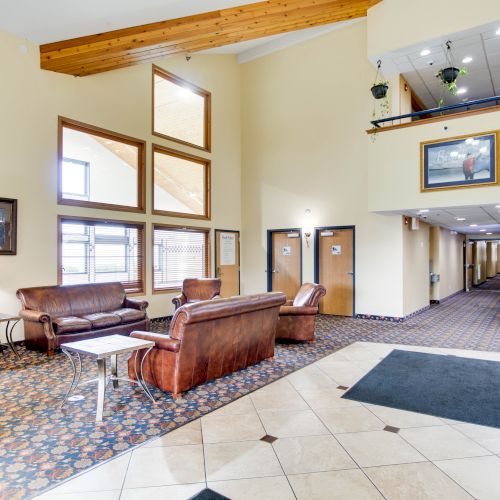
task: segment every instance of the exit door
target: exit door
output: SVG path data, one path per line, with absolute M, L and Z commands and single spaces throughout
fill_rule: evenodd
M 320 302 L 320 313 L 325 314 L 344 316 L 354 316 L 354 288 L 355 284 L 354 269 L 354 258 L 355 230 L 353 226 L 348 227 L 338 227 L 316 228 L 315 241 L 315 281 L 326 288 L 326 294 Z
M 302 244 L 301 231 L 297 229 L 291 230 L 278 230 L 268 231 L 268 291 L 279 291 L 285 293 L 288 300 L 293 300 L 301 285 L 301 252 Z
M 220 297 L 226 297 L 236 296 L 240 294 L 240 256 L 239 247 L 240 235 L 239 231 L 225 230 L 215 229 L 215 261 L 216 277 L 221 278 L 221 288 Z

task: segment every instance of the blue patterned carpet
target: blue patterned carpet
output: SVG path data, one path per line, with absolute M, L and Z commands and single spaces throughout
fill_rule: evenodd
M 22 362 L 17 361 L 10 352 L 0 353 L 0 499 L 29 498 L 95 465 L 199 417 L 356 341 L 364 341 L 500 351 L 500 293 L 473 291 L 468 294 L 460 294 L 402 323 L 320 316 L 317 322 L 317 341 L 313 344 L 277 344 L 274 362 L 264 362 L 191 390 L 181 399 L 174 402 L 168 394 L 154 391 L 158 402 L 155 406 L 138 390 L 125 383 L 116 391 L 108 390 L 106 398 L 105 419 L 100 425 L 95 422 L 95 387 L 91 384 L 78 389 L 77 393 L 86 396 L 82 401 L 68 403 L 63 410 L 58 409 L 72 371 L 69 362 L 62 353 L 50 358 L 21 348 Z M 84 364 L 84 379 L 95 377 L 95 368 L 88 359 Z M 155 323 L 155 331 L 165 331 L 166 324 Z M 122 359 L 121 372 L 126 373 L 126 362 Z

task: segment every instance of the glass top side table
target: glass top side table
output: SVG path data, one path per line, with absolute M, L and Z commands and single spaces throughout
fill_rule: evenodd
M 7 343 L 10 348 L 19 360 L 20 356 L 15 347 L 12 338 L 13 329 L 21 319 L 19 316 L 8 314 L 0 313 L 0 323 L 5 323 L 5 334 Z M 7 347 L 3 344 L 0 344 L 0 351 L 3 351 Z

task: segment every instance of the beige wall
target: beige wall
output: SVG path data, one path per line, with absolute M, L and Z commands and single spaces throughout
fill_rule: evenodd
M 403 236 L 403 254 L 404 316 L 408 315 L 429 305 L 430 300 L 429 291 L 429 233 L 430 225 L 421 222 L 418 230 L 411 230 L 411 224 L 406 225 L 401 221 Z
M 367 207 L 367 137 L 364 130 L 371 114 L 373 103 L 369 90 L 373 77 L 373 69 L 366 59 L 366 22 L 361 22 L 248 63 L 242 66 L 243 160 L 242 196 L 244 232 L 242 250 L 242 270 L 243 294 L 266 290 L 266 229 L 303 227 L 305 209 L 312 211 L 312 226 L 356 225 L 356 313 L 403 316 L 402 269 L 402 239 L 401 218 L 369 214 Z M 313 281 L 314 251 L 303 244 L 303 281 Z
M 474 269 L 473 284 L 478 285 L 486 281 L 487 252 L 486 241 L 478 241 L 474 243 Z
M 498 241 L 497 244 L 497 261 L 496 270 L 497 274 L 500 273 L 500 241 Z
M 146 297 L 150 302 L 149 315 L 155 317 L 172 314 L 171 294 L 152 295 L 150 247 L 151 221 L 229 229 L 241 229 L 240 180 L 240 68 L 232 55 L 194 56 L 188 64 L 183 56 L 159 61 L 158 65 L 212 92 L 213 105 L 212 136 L 213 152 L 210 156 L 151 136 L 151 64 L 146 64 L 80 79 L 40 70 L 37 47 L 29 45 L 27 55 L 22 54 L 18 46 L 27 42 L 5 33 L 0 33 L 0 59 L 2 63 L 0 90 L 2 97 L 2 118 L 0 128 L 2 143 L 0 167 L 1 179 L 0 196 L 19 199 L 18 242 L 18 255 L 0 257 L 0 303 L 2 312 L 16 313 L 20 308 L 14 292 L 20 287 L 55 284 L 57 280 L 56 257 L 56 219 L 58 214 L 86 216 L 147 222 Z M 61 206 L 56 204 L 57 164 L 57 115 L 61 115 L 148 141 L 147 152 L 147 184 L 148 202 L 147 215 Z M 151 143 L 151 141 L 212 158 L 212 221 L 204 222 L 151 215 L 150 196 L 151 168 Z
M 459 291 L 464 290 L 464 248 L 465 236 L 461 234 L 454 234 L 449 230 L 441 227 L 433 226 L 430 230 L 430 263 L 431 271 L 440 275 L 440 281 L 430 284 L 431 300 L 441 301 Z
M 497 272 L 497 242 L 488 241 L 487 244 L 487 253 L 486 274 L 487 278 L 491 278 L 496 276 Z
M 447 139 L 456 136 L 486 132 L 498 129 L 500 121 L 500 111 L 462 118 L 392 130 L 378 133 L 374 142 L 368 144 L 368 209 L 377 212 L 440 207 L 497 204 L 500 197 L 500 186 L 444 190 L 420 192 L 420 142 L 438 139 Z
M 465 30 L 491 22 L 496 19 L 500 19 L 500 2 L 496 0 L 480 0 L 474 3 L 472 9 L 470 3 L 462 0 L 455 1 L 451 7 L 449 2 L 426 0 L 413 1 L 409 0 L 384 0 L 368 11 L 368 55 L 374 58 L 381 56 L 387 52 L 397 50 L 409 46 L 426 42 L 430 39 Z

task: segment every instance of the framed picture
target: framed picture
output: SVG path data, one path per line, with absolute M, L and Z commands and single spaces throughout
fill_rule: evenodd
M 421 143 L 421 192 L 441 189 L 447 189 L 484 186 L 498 183 L 497 156 L 497 132 L 489 132 L 482 134 L 456 137 L 450 139 L 425 142 Z
M 0 198 L 0 255 L 16 255 L 17 228 L 17 200 L 12 199 Z

